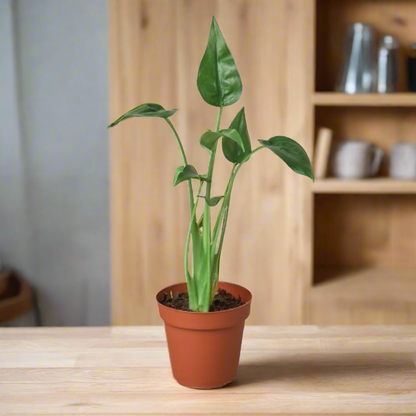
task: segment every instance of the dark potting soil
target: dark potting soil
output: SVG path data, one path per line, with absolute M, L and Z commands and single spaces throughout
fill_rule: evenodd
M 240 297 L 236 298 L 231 294 L 223 289 L 219 289 L 214 297 L 213 302 L 211 306 L 210 311 L 211 312 L 221 311 L 231 309 L 238 307 L 244 304 Z M 162 304 L 171 308 L 184 311 L 189 311 L 189 301 L 188 294 L 184 293 L 174 294 L 173 297 L 166 293 L 165 292 L 161 302 Z

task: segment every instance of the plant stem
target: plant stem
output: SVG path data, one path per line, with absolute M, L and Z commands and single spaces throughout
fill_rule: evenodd
M 266 147 L 262 146 L 259 146 L 259 147 L 255 149 L 251 152 L 250 156 L 257 152 L 258 151 Z
M 221 234 L 219 242 L 218 250 L 216 252 L 220 257 L 221 253 L 227 224 L 229 208 L 231 198 L 231 194 L 235 178 L 239 170 L 242 165 L 241 164 L 236 168 L 238 169 L 233 169 L 233 171 L 230 177 L 229 184 L 227 187 L 227 193 L 224 198 L 224 210 L 222 223 L 221 230 Z
M 235 169 L 237 165 L 235 164 L 234 164 L 231 172 L 229 180 L 227 184 L 226 189 L 224 193 L 224 198 L 219 212 L 217 218 L 214 228 L 213 233 L 212 247 L 216 247 L 216 244 L 218 240 L 219 232 L 222 221 L 224 210 L 226 204 L 228 191 L 230 186 L 231 181 L 234 174 Z
M 214 229 L 214 235 L 213 246 L 216 248 L 217 241 L 219 233 L 219 228 L 223 220 L 224 216 L 224 212 L 226 211 L 225 220 L 225 227 L 223 222 L 222 231 L 222 236 L 225 232 L 225 228 L 228 216 L 228 210 L 230 202 L 232 189 L 235 178 L 238 172 L 244 163 L 245 162 L 238 164 L 234 164 L 233 168 L 231 172 L 230 178 L 225 191 L 224 198 Z M 264 148 L 264 146 L 260 146 L 254 150 L 250 154 L 250 156 Z M 216 253 L 220 253 L 221 249 L 220 248 Z M 221 246 L 222 249 L 222 242 L 220 242 Z M 221 239 L 223 240 L 223 235 Z
M 234 164 L 224 196 L 224 200 L 214 228 L 214 235 L 211 247 L 212 252 L 211 255 L 213 267 L 211 283 L 211 303 L 216 290 L 219 277 L 219 270 L 221 254 L 227 223 L 232 190 L 234 181 L 238 171 L 242 165 Z M 218 239 L 221 234 L 219 242 L 218 249 L 217 246 Z
M 198 298 L 194 267 L 196 247 L 198 244 L 198 239 L 200 238 L 198 226 L 196 220 L 196 212 L 197 204 L 194 200 L 192 181 L 188 179 L 188 191 L 190 211 L 190 220 L 188 234 L 186 241 L 185 254 L 185 274 L 189 295 L 189 305 L 191 310 L 196 310 L 198 306 Z M 168 118 L 164 118 L 172 130 L 180 150 L 182 161 L 185 167 L 187 164 L 187 158 L 180 138 L 172 122 Z M 192 271 L 193 275 L 191 278 L 188 268 L 189 245 L 191 234 L 193 239 L 192 250 L 193 250 Z M 198 192 L 199 193 L 202 186 L 202 181 Z
M 212 246 L 216 247 L 216 245 L 219 233 L 219 228 L 222 222 L 223 214 L 227 204 L 227 194 L 229 194 L 228 200 L 231 196 L 231 192 L 234 180 L 236 175 L 241 167 L 245 163 L 244 161 L 239 164 L 234 164 L 231 173 L 230 178 L 225 191 L 224 195 L 224 199 L 214 227 L 213 236 L 213 242 Z M 251 156 L 255 153 L 264 148 L 264 146 L 260 146 L 251 152 L 249 156 Z
M 170 120 L 168 119 L 170 118 L 165 118 L 166 121 L 171 128 L 175 137 L 176 140 L 179 147 L 182 159 L 184 165 L 187 165 L 187 160 L 183 146 L 179 136 L 174 126 Z
M 207 181 L 205 195 L 206 196 L 204 208 L 204 221 L 203 225 L 204 247 L 205 250 L 208 254 L 211 238 L 211 228 L 210 207 L 207 201 L 211 197 L 211 193 L 212 179 L 215 159 L 217 146 L 217 142 L 213 148 L 211 152 L 208 169 L 207 176 Z M 219 131 L 220 123 L 222 112 L 222 107 L 220 107 L 217 116 L 216 127 L 215 131 Z
M 216 130 L 214 131 L 219 131 L 220 124 L 223 108 L 224 107 L 219 107 L 219 110 L 217 114 L 216 126 Z
M 189 302 L 189 308 L 192 310 L 196 310 L 198 306 L 197 288 L 196 286 L 194 270 L 192 277 L 189 272 L 188 262 L 189 256 L 189 247 L 194 221 L 193 219 L 196 217 L 196 212 L 199 200 L 199 197 L 203 184 L 201 180 L 197 192 L 197 197 L 191 214 L 191 218 L 186 239 L 185 247 L 184 262 L 184 266 L 188 290 Z M 197 242 L 193 240 L 193 249 L 195 249 L 195 245 Z
M 180 150 L 182 161 L 184 166 L 188 165 L 187 164 L 187 160 L 185 152 L 180 138 L 174 126 L 170 120 L 168 119 L 170 118 L 165 118 L 166 121 L 171 128 L 172 130 Z M 188 189 L 189 199 L 190 209 L 191 213 L 192 213 L 194 206 L 194 201 L 193 190 L 192 181 L 188 179 Z
M 205 278 L 210 280 L 202 282 L 203 290 L 198 293 L 199 301 L 199 305 L 204 311 L 208 312 L 209 310 L 211 299 L 211 265 L 211 213 L 209 204 L 207 202 L 211 196 L 211 188 L 214 165 L 217 146 L 217 142 L 211 151 L 207 175 L 207 181 L 205 191 L 205 197 L 203 227 L 203 245 L 205 256 Z M 223 107 L 220 107 L 218 111 L 216 123 L 216 131 L 219 131 Z

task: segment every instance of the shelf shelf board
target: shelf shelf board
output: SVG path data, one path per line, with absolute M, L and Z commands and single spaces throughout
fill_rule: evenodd
M 397 304 L 411 303 L 416 311 L 416 268 L 385 267 L 379 268 L 353 269 L 332 268 L 320 269 L 315 270 L 315 279 L 322 282 L 315 285 L 311 289 L 311 298 L 315 304 L 317 302 L 328 303 L 328 302 L 341 303 L 388 304 L 389 308 Z
M 364 94 L 350 94 L 331 92 L 318 92 L 313 94 L 313 103 L 318 106 L 366 106 L 385 107 L 389 106 L 394 107 L 416 107 L 416 93 L 400 93 L 380 94 L 376 93 Z
M 396 180 L 389 178 L 376 178 L 357 180 L 344 180 L 332 178 L 316 180 L 316 181 L 313 185 L 312 189 L 315 194 L 327 193 L 332 194 L 416 194 L 416 181 L 406 181 Z
M 407 324 L 416 322 L 416 268 L 403 268 L 394 267 L 390 268 L 346 269 L 323 269 L 315 271 L 315 278 L 324 280 L 311 288 L 308 304 L 307 319 L 309 323 L 317 325 L 370 324 Z

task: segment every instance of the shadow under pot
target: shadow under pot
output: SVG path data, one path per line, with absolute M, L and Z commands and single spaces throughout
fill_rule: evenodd
M 332 150 L 331 163 L 331 169 L 334 176 L 343 179 L 360 179 L 377 176 L 384 156 L 384 153 L 382 149 L 366 141 L 358 140 L 346 140 L 335 142 Z

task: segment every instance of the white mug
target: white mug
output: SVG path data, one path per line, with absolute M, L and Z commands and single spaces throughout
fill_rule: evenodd
M 346 179 L 360 179 L 377 175 L 384 155 L 384 153 L 382 149 L 368 142 L 361 140 L 344 140 L 335 142 L 332 154 L 332 171 L 335 177 Z
M 391 154 L 390 163 L 390 176 L 396 179 L 403 180 L 416 180 L 416 144 L 412 142 L 398 142 L 393 146 Z

